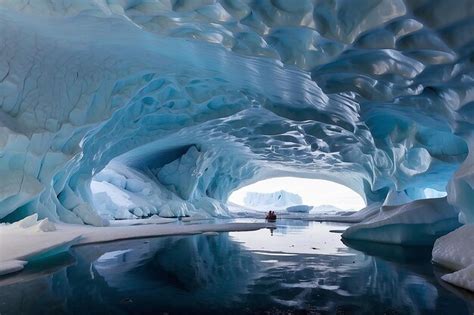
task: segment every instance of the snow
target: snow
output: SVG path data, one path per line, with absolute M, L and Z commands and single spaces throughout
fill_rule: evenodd
M 266 223 L 211 223 L 189 224 L 178 225 L 172 224 L 161 224 L 158 229 L 154 224 L 125 226 L 96 227 L 81 225 L 74 226 L 70 225 L 59 225 L 57 230 L 66 232 L 70 230 L 80 234 L 81 238 L 77 244 L 85 244 L 118 240 L 123 239 L 160 236 L 180 235 L 187 234 L 199 234 L 209 232 L 247 231 L 251 231 L 269 227 L 274 227 L 274 225 Z
M 70 246 L 134 238 L 205 233 L 212 235 L 217 232 L 238 231 L 250 231 L 268 227 L 274 227 L 274 225 L 266 223 L 222 223 L 200 224 L 177 224 L 176 219 L 166 219 L 157 217 L 141 220 L 113 221 L 110 227 L 97 227 L 85 225 L 76 225 L 60 223 L 55 225 L 54 231 L 49 224 L 45 230 L 41 228 L 46 219 L 37 221 L 37 213 L 14 224 L 6 224 L 0 225 L 0 275 L 21 270 L 27 261 L 56 254 L 68 250 Z
M 19 271 L 21 271 L 27 263 L 26 261 L 18 260 L 7 260 L 9 261 L 4 261 L 0 262 L 0 276 Z
M 59 251 L 67 250 L 70 246 L 78 242 L 81 234 L 71 230 L 61 231 L 53 224 L 46 219 L 40 220 L 37 219 L 37 214 L 35 214 L 13 224 L 6 224 L 0 225 L 0 265 L 4 268 L 4 262 L 7 266 L 11 266 L 11 261 L 19 260 L 23 261 L 36 257 L 55 253 Z

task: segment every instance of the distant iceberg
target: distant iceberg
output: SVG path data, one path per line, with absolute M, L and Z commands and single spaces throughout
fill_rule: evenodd
M 248 192 L 245 196 L 243 201 L 245 206 L 255 209 L 269 210 L 274 209 L 285 209 L 288 207 L 302 204 L 302 198 L 298 195 L 284 190 L 274 192 L 270 193 Z

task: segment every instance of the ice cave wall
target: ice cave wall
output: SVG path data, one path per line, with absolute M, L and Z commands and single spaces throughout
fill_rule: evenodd
M 90 187 L 91 179 L 109 164 L 122 165 L 125 175 L 110 169 L 108 178 L 142 179 L 140 192 L 146 195 L 148 182 L 155 197 L 170 215 L 208 209 L 210 214 L 225 215 L 224 202 L 234 189 L 267 177 L 292 175 L 333 180 L 351 187 L 371 202 L 380 201 L 389 206 L 425 198 L 425 188 L 444 190 L 448 182 L 448 201 L 459 210 L 461 222 L 472 222 L 474 218 L 473 156 L 467 152 L 474 144 L 472 132 L 474 7 L 471 1 L 399 0 L 330 1 L 238 0 L 140 1 L 114 0 L 50 1 L 2 0 L 0 5 L 0 172 L 3 184 L 0 190 L 0 219 L 12 221 L 34 212 L 54 220 L 97 225 L 107 224 L 94 207 Z

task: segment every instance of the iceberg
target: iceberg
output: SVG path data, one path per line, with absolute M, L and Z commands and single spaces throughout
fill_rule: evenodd
M 286 212 L 287 211 L 291 213 L 309 213 L 310 210 L 313 209 L 313 206 L 303 205 L 294 205 L 296 206 L 291 206 L 286 208 Z
M 302 199 L 299 195 L 283 190 L 274 192 L 270 193 L 252 192 L 247 192 L 245 196 L 243 201 L 245 206 L 255 209 L 260 209 L 264 211 L 270 209 L 284 209 L 290 206 L 294 206 L 302 204 Z
M 347 239 L 373 241 L 401 245 L 430 245 L 434 243 L 437 238 L 446 234 L 461 226 L 458 220 L 458 211 L 447 203 L 446 197 L 435 199 L 427 199 L 419 200 L 399 206 L 382 206 L 377 214 L 355 225 L 348 228 L 341 236 Z

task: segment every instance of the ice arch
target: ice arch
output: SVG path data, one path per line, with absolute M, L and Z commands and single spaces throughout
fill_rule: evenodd
M 461 222 L 474 222 L 472 162 L 473 6 L 469 0 L 448 4 L 443 1 L 310 1 L 246 1 L 242 0 L 202 1 L 37 1 L 7 1 L 0 4 L 0 173 L 3 183 L 0 192 L 0 219 L 12 221 L 34 212 L 53 220 L 98 225 L 107 224 L 94 207 L 90 190 L 92 178 L 111 165 L 108 179 L 125 177 L 124 189 L 134 193 L 152 194 L 171 216 L 178 212 L 206 210 L 209 215 L 226 215 L 224 202 L 233 190 L 250 183 L 275 176 L 298 176 L 329 179 L 343 184 L 364 195 L 369 205 L 380 202 L 387 209 L 424 198 L 426 189 L 447 190 L 449 204 L 459 211 Z M 154 210 L 137 207 L 137 213 Z M 113 174 L 114 168 L 128 174 Z

